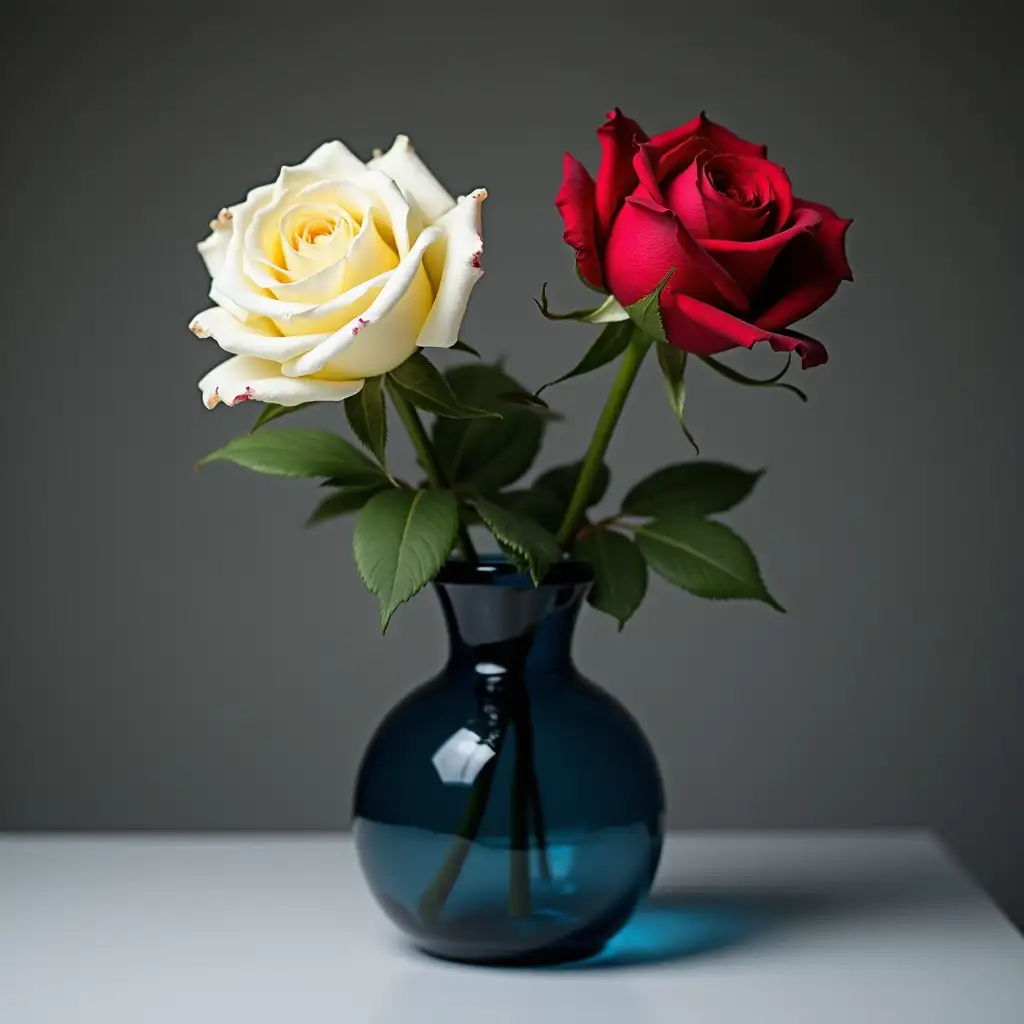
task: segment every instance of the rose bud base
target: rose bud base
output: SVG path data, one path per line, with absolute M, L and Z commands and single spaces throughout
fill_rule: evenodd
M 475 566 L 451 562 L 435 580 L 450 638 L 450 659 L 440 674 L 410 694 L 385 719 L 370 742 L 359 771 L 354 802 L 354 833 L 360 864 L 372 892 L 388 916 L 423 950 L 442 958 L 481 964 L 520 965 L 573 961 L 595 956 L 622 927 L 651 887 L 663 844 L 664 789 L 654 754 L 636 721 L 614 698 L 576 672 L 570 656 L 574 626 L 592 574 L 587 565 L 560 563 L 537 588 L 508 564 L 495 560 Z

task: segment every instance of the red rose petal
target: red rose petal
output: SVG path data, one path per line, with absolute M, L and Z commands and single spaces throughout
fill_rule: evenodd
M 701 175 L 701 160 L 695 160 L 671 181 L 666 192 L 666 205 L 675 212 L 694 239 L 706 239 L 712 235 L 703 197 L 699 187 L 699 179 Z
M 633 164 L 635 141 L 645 142 L 648 138 L 638 124 L 616 108 L 607 115 L 608 119 L 598 130 L 598 137 L 602 152 L 602 158 L 596 181 L 596 206 L 599 240 L 607 238 L 615 216 L 626 199 L 636 187 L 638 179 Z
M 745 161 L 753 172 L 763 176 L 770 183 L 776 207 L 776 211 L 772 227 L 774 231 L 779 231 L 789 226 L 790 219 L 793 212 L 793 195 L 790 180 L 785 170 L 779 165 L 764 159 L 745 158 Z
M 595 183 L 586 168 L 570 154 L 566 153 L 563 162 L 563 182 L 554 202 L 565 224 L 563 240 L 574 248 L 580 273 L 586 282 L 595 288 L 604 289 L 604 282 L 596 235 Z
M 687 170 L 702 153 L 714 154 L 718 151 L 709 140 L 700 136 L 694 136 L 683 140 L 666 150 L 659 150 L 649 143 L 649 150 L 655 159 L 656 173 L 663 186 L 675 176 Z
M 817 231 L 794 240 L 777 259 L 765 282 L 759 303 L 763 310 L 757 318 L 758 325 L 770 330 L 779 330 L 808 316 L 834 295 L 843 280 L 852 281 L 852 276 L 845 252 L 845 235 L 851 221 L 839 217 L 827 206 L 796 199 L 797 208 L 810 209 L 823 219 Z
M 717 151 L 752 157 L 765 158 L 767 154 L 767 146 L 750 143 L 709 119 L 702 112 L 697 117 L 682 126 L 653 136 L 650 140 L 650 144 L 659 159 L 665 154 L 682 143 L 694 137 L 700 136 L 708 140 Z
M 767 341 L 775 351 L 796 351 L 805 369 L 824 363 L 828 357 L 823 346 L 814 339 L 796 332 L 773 332 L 743 320 L 725 311 L 684 295 L 677 295 L 671 304 L 664 305 L 662 311 L 668 340 L 675 346 L 697 355 L 715 355 L 736 347 L 751 348 L 759 342 Z
M 780 332 L 772 332 L 769 340 L 772 348 L 776 351 L 790 352 L 795 351 L 801 359 L 802 369 L 809 369 L 827 362 L 828 354 L 822 343 L 813 338 L 793 330 L 787 330 Z
M 714 355 L 735 347 L 751 348 L 757 341 L 767 340 L 768 332 L 757 329 L 739 318 L 690 296 L 679 294 L 671 297 L 673 301 L 665 305 L 662 311 L 667 337 L 674 346 L 697 355 Z
M 816 231 L 822 223 L 821 215 L 806 206 L 796 211 L 791 224 L 785 230 L 761 239 L 749 241 L 736 241 L 714 238 L 703 241 L 702 246 L 740 285 L 748 296 L 757 296 L 776 260 L 787 246 L 804 233 Z
M 670 270 L 674 272 L 665 290 L 695 295 L 712 304 L 728 303 L 739 309 L 746 309 L 750 305 L 744 292 L 726 270 L 697 243 L 673 212 L 640 193 L 639 188 L 627 201 L 617 218 L 605 249 L 604 260 L 605 276 L 609 289 L 623 305 L 629 305 L 653 291 Z
M 641 143 L 637 147 L 633 160 L 633 166 L 637 176 L 639 184 L 646 191 L 650 198 L 662 206 L 666 205 L 651 156 L 649 144 Z
M 771 200 L 773 195 L 769 180 L 749 167 L 743 158 L 723 153 L 706 159 L 698 158 L 697 165 L 700 171 L 695 183 L 702 202 L 708 225 L 708 237 L 736 241 L 749 241 L 759 239 L 762 235 L 772 212 Z

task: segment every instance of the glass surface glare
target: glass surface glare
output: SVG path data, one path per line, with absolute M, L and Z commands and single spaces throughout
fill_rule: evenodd
M 360 862 L 371 890 L 389 917 L 428 953 L 469 962 L 519 964 L 563 962 L 593 956 L 621 928 L 651 886 L 663 840 L 663 786 L 652 750 L 634 719 L 612 696 L 578 674 L 570 658 L 573 629 L 590 580 L 586 565 L 560 563 L 539 587 L 501 561 L 491 560 L 479 568 L 451 562 L 436 581 L 450 637 L 450 661 L 437 676 L 411 693 L 385 718 L 369 744 L 357 778 L 353 828 Z

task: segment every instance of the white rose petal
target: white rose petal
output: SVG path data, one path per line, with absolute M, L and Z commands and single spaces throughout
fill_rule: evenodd
M 343 180 L 328 179 L 279 193 L 254 215 L 245 230 L 242 269 L 255 284 L 282 299 L 287 297 L 279 292 L 280 286 L 296 282 L 343 258 L 373 202 L 372 196 Z M 299 237 L 309 227 L 316 227 L 317 245 L 302 241 Z
M 368 166 L 381 171 L 395 181 L 404 194 L 418 206 L 427 223 L 434 223 L 455 205 L 455 200 L 444 188 L 415 152 L 408 137 L 399 134 L 388 151 L 370 161 Z
M 430 307 L 431 286 L 422 264 L 424 252 L 443 237 L 443 231 L 438 227 L 431 226 L 420 235 L 413 248 L 389 276 L 385 285 L 363 314 L 347 324 L 318 346 L 284 365 L 283 372 L 290 376 L 303 376 L 321 371 L 347 349 L 355 345 L 357 337 L 364 335 L 360 340 L 360 348 L 367 349 L 371 347 L 378 350 L 380 365 L 388 364 L 392 370 L 415 351 L 417 331 L 410 332 L 409 316 L 418 312 L 425 316 Z M 410 305 L 422 305 L 425 299 L 426 308 L 422 310 L 410 309 Z M 394 315 L 401 304 L 405 306 L 404 315 Z M 373 371 L 363 370 L 368 376 Z M 387 370 L 377 370 L 378 374 Z
M 220 403 L 232 406 L 251 400 L 293 406 L 312 401 L 341 401 L 360 391 L 364 381 L 332 381 L 304 378 L 300 379 L 284 377 L 279 363 L 240 354 L 220 363 L 201 379 L 198 385 L 202 392 L 204 404 L 211 409 Z
M 330 141 L 322 144 L 304 161 L 297 165 L 282 167 L 278 178 L 273 187 L 277 196 L 288 190 L 297 189 L 327 179 L 354 180 L 366 169 L 366 165 L 339 141 Z
M 305 201 L 301 201 L 289 209 L 277 225 L 285 269 L 290 280 L 299 281 L 344 258 L 360 228 L 358 222 L 343 208 L 333 204 Z M 279 275 L 283 277 L 284 273 L 278 270 Z
M 338 297 L 350 281 L 354 286 L 387 273 L 397 267 L 399 260 L 393 249 L 382 238 L 375 218 L 368 213 L 355 236 L 348 241 L 344 254 L 305 276 L 290 282 L 277 284 L 271 289 L 276 297 L 285 301 L 320 306 Z M 331 246 L 329 241 L 323 248 Z
M 330 337 L 330 333 L 314 333 L 289 336 L 282 336 L 272 322 L 263 318 L 253 318 L 245 323 L 240 322 L 226 310 L 219 307 L 213 307 L 198 314 L 189 326 L 198 337 L 214 339 L 221 349 L 233 354 L 254 356 L 282 363 L 307 351 Z
M 481 205 L 487 194 L 486 190 L 478 189 L 466 197 L 460 198 L 456 206 L 435 225 L 444 229 L 446 238 L 443 267 L 438 271 L 436 264 L 432 269 L 439 282 L 434 303 L 418 337 L 417 344 L 422 347 L 450 347 L 455 344 L 473 287 L 483 274 L 480 262 L 483 250 L 481 231 Z
M 374 216 L 369 215 L 365 219 L 358 233 L 353 240 L 346 257 L 345 270 L 345 287 L 355 286 L 361 282 L 376 278 L 393 270 L 399 265 L 399 258 L 394 249 L 386 243 L 380 232 L 378 222 Z
M 314 186 L 297 194 L 295 204 L 281 217 L 277 226 L 282 245 L 285 267 L 293 280 L 298 280 L 345 256 L 353 240 L 360 230 L 360 221 L 368 204 L 368 197 L 364 197 L 365 201 L 354 213 L 345 205 L 323 196 L 325 189 Z M 323 234 L 318 221 L 328 226 L 333 225 L 329 233 Z M 315 237 L 310 240 L 309 233 L 312 226 Z
M 221 308 L 228 312 L 243 324 L 250 321 L 261 319 L 245 310 L 240 307 L 217 289 L 215 283 L 211 283 L 209 294 L 209 298 Z
M 357 179 L 356 184 L 368 191 L 380 207 L 382 215 L 378 222 L 379 227 L 390 232 L 392 238 L 385 241 L 392 242 L 400 259 L 404 258 L 409 252 L 412 241 L 423 228 L 425 223 L 418 211 L 413 209 L 398 185 L 388 176 L 377 170 L 368 170 Z
M 232 213 L 226 207 L 210 224 L 211 232 L 207 238 L 198 243 L 197 247 L 212 278 L 220 271 L 224 264 L 231 235 Z
M 345 258 L 341 257 L 317 271 L 296 281 L 278 284 L 272 289 L 276 297 L 285 301 L 310 305 L 318 305 L 336 296 L 342 289 L 345 276 L 346 264 Z
M 269 185 L 251 191 L 245 202 L 231 208 L 232 216 L 231 237 L 226 251 L 223 265 L 211 283 L 211 298 L 219 304 L 219 296 L 225 296 L 237 309 L 241 309 L 249 316 L 281 317 L 310 309 L 310 304 L 282 302 L 270 295 L 266 289 L 257 285 L 244 271 L 244 247 L 245 237 L 253 220 L 260 210 L 270 202 L 275 186 Z
M 291 274 L 284 265 L 279 224 L 282 215 L 281 202 L 287 204 L 287 195 L 280 200 L 267 203 L 254 213 L 247 223 L 240 239 L 241 253 L 241 269 L 250 286 L 254 285 L 259 289 L 273 293 L 274 288 L 281 283 L 292 279 Z
M 391 277 L 389 272 L 377 276 L 348 289 L 329 301 L 318 305 L 297 307 L 297 312 L 288 312 L 273 321 L 282 334 L 291 335 L 310 333 L 321 333 L 332 334 L 363 315 Z

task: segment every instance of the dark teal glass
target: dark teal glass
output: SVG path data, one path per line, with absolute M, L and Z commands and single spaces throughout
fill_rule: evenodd
M 435 581 L 450 635 L 450 658 L 441 673 L 405 698 L 383 721 L 367 748 L 358 776 L 354 805 L 354 834 L 360 862 L 372 892 L 390 918 L 426 952 L 460 961 L 497 964 L 556 963 L 592 957 L 621 928 L 650 888 L 662 849 L 664 797 L 660 774 L 651 748 L 634 718 L 609 694 L 577 673 L 571 659 L 572 633 L 592 576 L 586 564 L 559 563 L 538 588 L 506 562 L 495 560 L 475 566 L 450 562 Z

